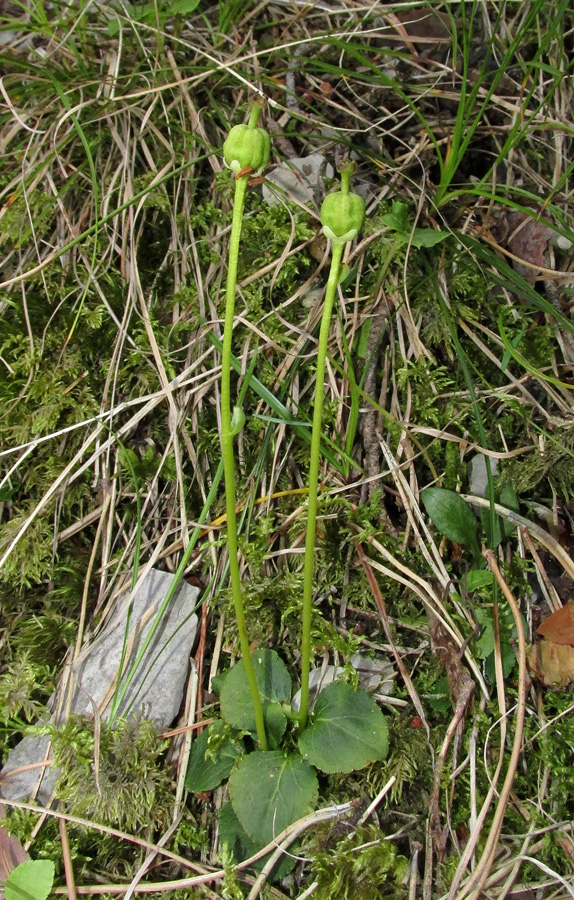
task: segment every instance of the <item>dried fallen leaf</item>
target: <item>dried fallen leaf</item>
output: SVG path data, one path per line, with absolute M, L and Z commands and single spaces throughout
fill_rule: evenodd
M 545 619 L 537 629 L 537 633 L 548 641 L 558 644 L 574 647 L 574 601 L 568 603 Z
M 15 837 L 10 835 L 4 826 L 0 826 L 0 884 L 4 884 L 12 870 L 21 863 L 30 859 L 19 840 Z M 0 817 L 4 819 L 4 806 L 0 803 Z
M 574 681 L 574 602 L 570 602 L 546 618 L 537 629 L 537 633 L 542 639 L 532 646 L 529 656 L 529 666 L 536 678 L 548 686 L 558 683 L 565 687 L 569 682 Z
M 574 841 L 566 834 L 555 833 L 555 842 L 560 848 L 571 863 L 574 863 Z
M 386 20 L 393 25 L 401 36 L 406 39 L 406 44 L 410 42 L 420 44 L 423 49 L 426 45 L 434 50 L 438 42 L 452 42 L 450 18 L 448 14 L 425 8 L 410 8 L 405 11 L 397 11 L 386 15 Z
M 564 687 L 570 682 L 574 680 L 574 648 L 545 640 L 541 640 L 532 647 L 528 660 L 530 670 L 538 680 L 547 686 L 559 683 Z
M 513 260 L 514 269 L 524 278 L 531 281 L 536 281 L 537 271 L 531 266 L 547 267 L 549 262 L 545 258 L 548 242 L 556 234 L 552 229 L 523 213 L 517 212 L 508 215 L 508 225 L 510 233 L 507 244 L 509 251 L 515 256 L 531 265 L 527 266 Z

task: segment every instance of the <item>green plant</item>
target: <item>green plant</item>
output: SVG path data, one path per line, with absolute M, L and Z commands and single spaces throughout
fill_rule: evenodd
M 478 537 L 478 522 L 469 504 L 457 492 L 437 487 L 429 487 L 422 492 L 421 497 L 425 510 L 440 533 L 450 540 L 468 546 L 472 552 L 474 565 L 478 565 L 480 558 L 480 549 Z M 481 510 L 481 522 L 488 546 L 494 549 L 515 530 L 515 526 L 499 516 L 495 517 L 494 528 L 487 510 Z M 495 501 L 504 506 L 518 513 L 519 507 L 518 498 L 512 486 L 504 482 L 495 495 Z
M 303 581 L 301 655 L 301 695 L 298 710 L 291 703 L 293 688 L 288 669 L 275 650 L 263 649 L 250 654 L 238 559 L 233 440 L 246 421 L 241 405 L 231 409 L 230 377 L 232 361 L 231 351 L 238 256 L 244 200 L 249 174 L 265 165 L 269 156 L 269 140 L 264 130 L 256 128 L 259 106 L 253 108 L 248 125 L 235 126 L 224 145 L 225 163 L 235 172 L 236 180 L 226 294 L 225 326 L 222 348 L 221 413 L 221 442 L 225 481 L 230 579 L 242 654 L 241 660 L 225 674 L 220 690 L 220 716 L 194 744 L 186 782 L 188 789 L 195 793 L 214 788 L 228 777 L 231 803 L 222 810 L 220 821 L 221 838 L 236 855 L 246 856 L 272 841 L 284 828 L 313 809 L 320 793 L 315 768 L 325 773 L 348 773 L 387 756 L 387 724 L 378 706 L 368 694 L 340 680 L 330 684 L 317 696 L 312 719 L 308 724 L 313 582 L 325 367 L 329 330 L 345 244 L 357 235 L 366 213 L 362 199 L 348 189 L 352 164 L 346 161 L 341 168 L 341 190 L 328 195 L 321 208 L 322 228 L 332 242 L 332 259 L 326 291 L 318 344 L 309 472 L 309 489 Z M 259 748 L 249 752 L 256 738 Z
M 57 788 L 58 795 L 73 815 L 91 818 L 101 823 L 127 829 L 151 832 L 153 828 L 164 826 L 169 819 L 172 796 L 171 774 L 168 768 L 159 764 L 164 755 L 165 745 L 158 737 L 152 723 L 146 720 L 118 719 L 113 729 L 102 729 L 99 735 L 92 721 L 85 717 L 73 715 L 66 724 L 41 726 L 41 732 L 50 735 L 56 764 L 61 771 Z M 142 810 L 146 810 L 146 823 L 144 828 L 141 820 Z
M 200 4 L 201 0 L 175 0 L 170 4 L 147 3 L 140 6 L 128 3 L 121 9 L 129 15 L 129 19 L 134 22 L 142 22 L 150 27 L 159 26 L 163 27 L 167 18 L 179 15 L 187 15 L 194 11 Z M 119 24 L 116 11 L 108 20 L 108 34 L 113 37 L 119 32 Z
M 406 896 L 405 889 L 401 887 L 408 870 L 408 861 L 398 854 L 393 844 L 382 839 L 380 827 L 373 825 L 359 826 L 335 847 L 314 851 L 311 865 L 314 879 L 317 883 L 316 897 L 320 900 L 357 900 L 365 896 L 373 896 L 372 891 L 377 890 L 377 895 L 394 900 Z
M 242 653 L 254 711 L 258 740 L 262 750 L 268 749 L 261 700 L 250 654 L 243 602 L 238 558 L 233 439 L 242 429 L 245 419 L 241 407 L 235 407 L 232 415 L 231 404 L 231 361 L 238 259 L 245 195 L 250 174 L 265 167 L 269 159 L 270 147 L 269 137 L 263 129 L 256 126 L 262 108 L 257 102 L 252 108 L 248 124 L 235 126 L 231 131 L 224 145 L 224 160 L 235 175 L 235 190 L 232 225 L 230 240 L 226 292 L 225 319 L 222 352 L 221 401 L 221 448 L 224 471 L 230 579 Z
M 323 405 L 325 364 L 329 331 L 335 295 L 339 281 L 343 249 L 346 243 L 354 238 L 362 226 L 365 214 L 364 202 L 358 195 L 349 191 L 349 183 L 352 163 L 345 163 L 341 169 L 341 190 L 328 195 L 323 202 L 321 210 L 321 221 L 326 235 L 332 242 L 332 257 L 323 310 L 317 353 L 316 377 L 310 463 L 308 482 L 309 492 L 304 571 L 302 635 L 302 665 L 301 705 L 299 717 L 301 728 L 305 728 L 308 707 L 309 689 L 310 639 L 314 560 L 317 508 L 318 478 Z
M 52 686 L 53 679 L 48 666 L 37 663 L 30 659 L 29 654 L 25 651 L 21 657 L 14 660 L 7 671 L 0 678 L 0 722 L 7 723 L 11 718 L 22 716 L 29 722 L 44 710 L 44 705 L 35 698 L 43 694 L 47 696 Z

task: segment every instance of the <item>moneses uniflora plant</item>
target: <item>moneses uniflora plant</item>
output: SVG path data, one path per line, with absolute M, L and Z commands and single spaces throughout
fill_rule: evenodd
M 312 810 L 318 799 L 318 782 L 315 769 L 328 773 L 353 771 L 387 755 L 387 724 L 378 706 L 368 694 L 344 682 L 332 682 L 318 696 L 311 714 L 309 710 L 309 683 L 311 644 L 311 624 L 318 485 L 325 365 L 330 322 L 340 276 L 344 246 L 358 235 L 366 213 L 363 200 L 349 189 L 352 164 L 346 161 L 341 168 L 341 189 L 327 196 L 321 208 L 322 227 L 332 246 L 332 260 L 325 296 L 317 353 L 315 397 L 312 428 L 302 610 L 301 683 L 300 705 L 295 710 L 291 703 L 293 689 L 287 668 L 275 650 L 260 649 L 250 654 L 238 555 L 233 441 L 245 423 L 243 409 L 232 405 L 230 371 L 238 257 L 245 196 L 251 174 L 259 174 L 269 161 L 270 143 L 266 131 L 257 126 L 261 106 L 253 105 L 248 124 L 234 126 L 224 144 L 224 160 L 235 176 L 235 193 L 229 250 L 221 379 L 221 444 L 224 469 L 230 580 L 243 658 L 225 675 L 220 694 L 221 716 L 194 743 L 186 785 L 193 793 L 212 789 L 228 778 L 230 801 L 221 810 L 219 825 L 220 841 L 228 844 L 235 856 L 244 858 L 271 842 L 283 829 Z M 287 857 L 281 865 L 282 869 L 290 862 Z M 291 723 L 289 741 L 284 740 Z

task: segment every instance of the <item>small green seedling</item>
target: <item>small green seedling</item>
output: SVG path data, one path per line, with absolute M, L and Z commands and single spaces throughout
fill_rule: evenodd
M 460 495 L 453 491 L 436 487 L 430 487 L 422 492 L 421 497 L 425 510 L 440 534 L 450 540 L 460 544 L 469 546 L 475 559 L 480 559 L 480 547 L 478 539 L 478 525 L 477 520 L 470 506 Z
M 496 601 L 496 583 L 492 572 L 483 568 L 485 564 L 479 543 L 480 528 L 479 522 L 467 501 L 454 491 L 431 486 L 422 492 L 421 498 L 427 514 L 439 532 L 446 538 L 459 544 L 468 546 L 472 553 L 472 566 L 466 574 L 466 591 L 470 594 L 484 592 L 489 599 Z M 487 678 L 494 680 L 495 613 L 492 607 L 488 608 L 477 607 L 473 612 L 480 630 L 480 636 L 476 642 L 475 651 L 477 656 L 485 661 Z M 509 638 L 515 634 L 511 611 L 506 606 L 499 615 L 499 627 L 501 638 L 501 651 L 504 674 L 508 675 L 515 661 L 515 654 Z M 494 532 L 492 533 L 489 511 L 482 509 L 480 521 L 487 545 L 494 549 L 515 530 L 515 525 L 499 516 L 494 516 Z M 495 497 L 497 502 L 515 511 L 519 509 L 518 497 L 511 485 L 504 483 Z
M 395 241 L 397 245 L 405 244 L 410 242 L 415 248 L 428 247 L 434 246 L 448 237 L 449 233 L 445 231 L 437 231 L 431 228 L 413 228 L 407 212 L 408 208 L 406 204 L 401 201 L 395 201 L 392 206 L 391 213 L 382 216 L 382 222 L 395 232 Z

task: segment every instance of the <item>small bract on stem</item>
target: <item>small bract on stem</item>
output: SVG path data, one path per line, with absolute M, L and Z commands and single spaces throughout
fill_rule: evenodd
M 268 164 L 270 149 L 269 135 L 256 125 L 262 107 L 258 104 L 253 104 L 248 124 L 233 126 L 224 145 L 224 156 L 226 164 L 235 173 L 235 191 L 228 259 L 224 332 L 222 350 L 221 403 L 221 446 L 224 471 L 230 580 L 242 655 L 253 705 L 258 742 L 262 751 L 268 748 L 261 697 L 258 688 L 249 646 L 240 576 L 238 552 L 233 439 L 241 429 L 244 417 L 241 409 L 231 409 L 231 358 L 239 248 L 245 197 L 249 177 L 252 172 L 259 172 Z
M 299 722 L 301 731 L 305 728 L 308 714 L 313 582 L 318 490 L 325 368 L 330 322 L 339 279 L 343 250 L 346 243 L 356 237 L 364 221 L 365 207 L 362 197 L 349 191 L 349 183 L 353 165 L 349 160 L 340 167 L 341 181 L 341 190 L 330 194 L 325 199 L 321 208 L 321 220 L 324 233 L 332 241 L 332 252 L 331 265 L 327 284 L 318 344 L 309 474 L 309 488 L 303 587 L 302 645 L 302 674 Z

